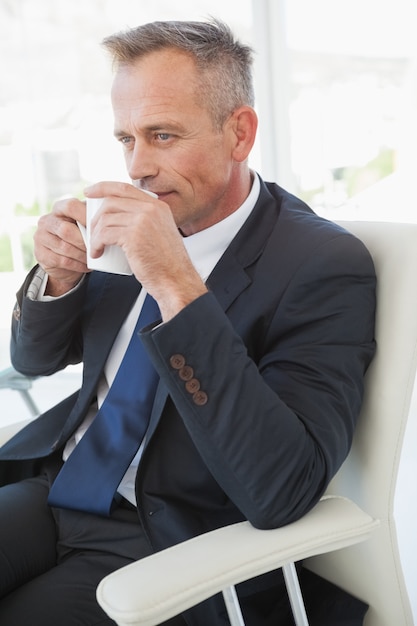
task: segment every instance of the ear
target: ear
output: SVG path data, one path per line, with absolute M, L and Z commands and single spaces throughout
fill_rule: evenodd
M 232 131 L 232 139 L 233 143 L 232 150 L 232 155 L 235 161 L 242 162 L 246 160 L 253 146 L 255 140 L 258 123 L 258 119 L 256 113 L 252 107 L 246 106 L 242 106 L 235 110 L 229 119 L 228 122 Z

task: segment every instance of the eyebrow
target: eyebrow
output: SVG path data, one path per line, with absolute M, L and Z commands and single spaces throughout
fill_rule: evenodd
M 166 123 L 153 124 L 145 127 L 141 131 L 147 133 L 158 132 L 183 132 L 184 128 L 178 124 L 166 122 Z M 116 128 L 113 133 L 115 138 L 118 139 L 123 138 L 121 137 L 131 136 L 132 133 Z

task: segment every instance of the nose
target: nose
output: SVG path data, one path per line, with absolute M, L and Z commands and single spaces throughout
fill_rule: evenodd
M 134 149 L 126 155 L 126 161 L 128 173 L 130 178 L 137 181 L 153 177 L 157 175 L 159 169 L 156 157 L 155 150 L 144 141 L 140 141 L 136 140 L 135 142 Z

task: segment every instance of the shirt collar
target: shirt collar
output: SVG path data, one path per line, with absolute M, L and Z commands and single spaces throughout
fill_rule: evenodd
M 255 173 L 251 190 L 248 196 L 241 206 L 235 211 L 224 219 L 210 227 L 187 237 L 183 239 L 184 244 L 193 264 L 203 280 L 206 280 L 225 251 L 250 214 L 254 207 L 259 196 L 260 190 L 260 183 L 258 175 Z

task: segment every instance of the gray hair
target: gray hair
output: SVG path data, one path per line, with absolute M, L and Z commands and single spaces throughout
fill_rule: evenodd
M 158 21 L 143 25 L 106 37 L 102 44 L 111 54 L 116 68 L 132 64 L 139 58 L 153 52 L 168 48 L 174 48 L 192 56 L 196 65 L 198 77 L 197 93 L 200 100 L 210 113 L 215 126 L 221 128 L 226 120 L 234 110 L 243 105 L 254 106 L 254 96 L 252 74 L 253 51 L 250 46 L 240 43 L 227 25 L 216 19 L 207 22 L 189 21 Z

